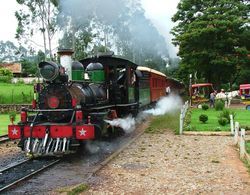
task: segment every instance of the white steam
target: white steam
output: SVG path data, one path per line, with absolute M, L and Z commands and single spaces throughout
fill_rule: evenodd
M 169 95 L 169 96 L 162 98 L 158 101 L 155 108 L 148 110 L 144 111 L 144 113 L 149 114 L 156 116 L 174 112 L 181 108 L 182 104 L 182 100 L 179 96 L 175 95 Z
M 181 108 L 182 104 L 182 100 L 179 96 L 175 95 L 169 95 L 169 96 L 161 98 L 157 103 L 155 107 L 155 108 L 144 111 L 139 113 L 136 118 L 133 118 L 132 115 L 127 116 L 129 117 L 123 118 L 119 118 L 112 120 L 105 120 L 105 122 L 109 123 L 111 126 L 118 127 L 122 128 L 125 132 L 126 133 L 130 133 L 135 130 L 136 126 L 136 124 L 139 124 L 149 116 L 152 115 L 156 116 L 160 115 L 164 115 L 164 114 L 176 112 L 177 110 Z
M 106 120 L 104 121 L 108 123 L 112 126 L 116 127 L 120 127 L 127 133 L 131 133 L 135 128 L 136 122 L 135 118 L 132 117 L 132 115 L 130 115 L 125 118 L 119 118 L 112 120 Z

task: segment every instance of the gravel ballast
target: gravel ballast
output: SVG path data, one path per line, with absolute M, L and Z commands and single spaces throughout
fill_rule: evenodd
M 112 161 L 101 170 L 97 174 L 90 182 L 90 188 L 87 193 L 100 194 L 110 193 L 117 194 L 209 194 L 250 194 L 250 178 L 246 168 L 243 163 L 239 160 L 239 153 L 233 145 L 233 138 L 226 136 L 182 136 L 174 135 L 171 131 L 167 131 L 163 134 L 144 134 L 134 143 L 122 152 L 117 158 Z

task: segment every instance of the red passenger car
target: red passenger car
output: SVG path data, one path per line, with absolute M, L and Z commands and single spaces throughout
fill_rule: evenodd
M 158 71 L 145 67 L 138 67 L 137 69 L 141 71 L 142 72 L 149 72 L 150 94 L 150 101 L 153 102 L 154 102 L 160 99 L 160 97 L 165 96 L 166 94 L 166 75 Z

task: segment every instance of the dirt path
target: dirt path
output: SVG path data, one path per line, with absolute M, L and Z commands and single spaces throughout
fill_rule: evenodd
M 145 134 L 137 141 L 101 170 L 90 182 L 90 188 L 85 194 L 100 194 L 110 193 L 117 194 L 207 194 L 250 194 L 250 178 L 248 173 L 242 162 L 239 160 L 238 153 L 232 144 L 233 142 L 233 137 L 213 136 L 180 136 L 174 135 L 171 131 L 166 133 L 153 135 Z

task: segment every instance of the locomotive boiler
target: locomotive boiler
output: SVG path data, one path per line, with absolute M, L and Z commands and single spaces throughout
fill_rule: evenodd
M 36 84 L 35 89 L 34 99 L 32 103 L 32 109 L 23 108 L 21 112 L 21 121 L 16 124 L 11 123 L 8 127 L 8 134 L 11 139 L 19 139 L 20 141 L 18 145 L 26 152 L 36 156 L 55 155 L 73 152 L 78 148 L 80 144 L 88 140 L 98 139 L 104 136 L 109 136 L 115 134 L 118 129 L 109 125 L 105 121 L 123 117 L 129 114 L 136 115 L 140 109 L 156 101 L 161 97 L 166 95 L 166 76 L 162 73 L 155 70 L 144 67 L 140 67 L 136 64 L 128 60 L 110 55 L 96 56 L 73 62 L 71 56 L 73 52 L 70 50 L 62 50 L 58 52 L 60 55 L 60 63 L 41 61 L 38 66 L 43 82 Z
M 38 68 L 39 66 L 40 73 L 46 83 L 43 87 L 39 92 L 38 101 L 38 108 L 42 110 L 41 112 L 46 119 L 51 122 L 55 121 L 58 122 L 69 122 L 72 116 L 74 108 L 77 105 L 81 107 L 85 107 L 96 106 L 101 105 L 107 103 L 107 96 L 105 87 L 99 79 L 100 83 L 83 83 L 79 80 L 69 83 L 68 80 L 68 76 L 65 72 L 64 68 L 60 65 L 53 62 L 40 62 Z M 75 75 L 74 70 L 76 70 L 78 75 L 84 75 L 84 71 L 83 66 L 80 62 L 72 62 L 73 77 Z M 103 70 L 103 66 L 99 63 L 90 63 L 86 69 L 86 70 L 90 76 L 95 69 Z M 57 112 L 50 111 L 53 110 L 57 109 Z

